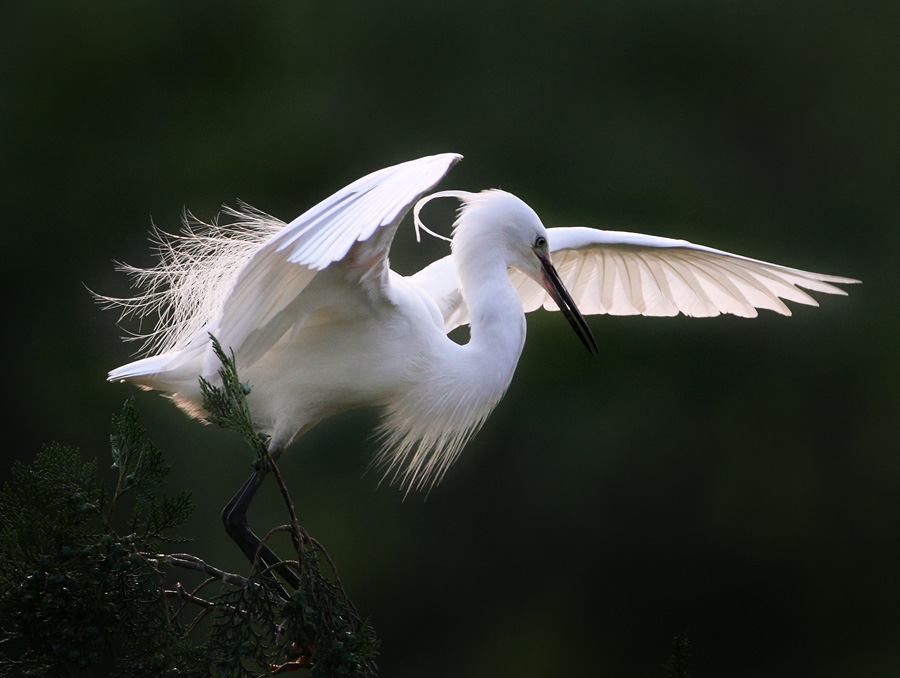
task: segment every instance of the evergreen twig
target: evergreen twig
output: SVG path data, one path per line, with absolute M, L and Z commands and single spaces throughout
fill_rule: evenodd
M 688 671 L 693 652 L 691 643 L 686 634 L 676 635 L 673 641 L 673 652 L 668 661 L 664 666 L 666 670 L 667 674 L 670 678 L 691 678 Z

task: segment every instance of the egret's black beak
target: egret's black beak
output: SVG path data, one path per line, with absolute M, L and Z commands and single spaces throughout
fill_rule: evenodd
M 579 338 L 589 351 L 595 356 L 600 352 L 590 329 L 561 280 L 547 253 L 540 249 L 534 249 L 542 267 L 542 278 L 544 286 L 577 334 Z

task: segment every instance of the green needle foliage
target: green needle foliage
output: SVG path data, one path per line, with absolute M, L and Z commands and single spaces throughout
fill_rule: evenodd
M 200 384 L 203 401 L 203 406 L 207 413 L 207 421 L 218 426 L 237 432 L 250 447 L 254 454 L 254 467 L 267 469 L 268 454 L 267 450 L 268 436 L 257 432 L 252 421 L 246 398 L 251 389 L 249 385 L 240 381 L 233 355 L 227 355 L 216 338 L 210 334 L 214 351 L 222 365 L 218 373 L 222 386 L 218 387 L 200 376 Z
M 319 678 L 335 676 L 374 677 L 377 642 L 370 626 L 361 620 L 343 590 L 325 550 L 297 524 L 288 492 L 266 447 L 267 438 L 254 431 L 246 401 L 249 387 L 240 384 L 233 361 L 215 344 L 222 362 L 221 387 L 202 382 L 210 421 L 238 432 L 254 450 L 254 464 L 275 474 L 289 513 L 289 524 L 275 528 L 292 534 L 295 553 L 280 565 L 293 569 L 302 584 L 289 596 L 272 572 L 253 567 L 248 577 L 223 571 L 187 553 L 159 553 L 165 545 L 188 540 L 174 532 L 192 513 L 191 497 L 187 493 L 163 494 L 168 469 L 159 450 L 147 438 L 131 399 L 113 419 L 111 445 L 114 488 L 110 493 L 99 476 L 96 460 L 86 461 L 78 451 L 55 444 L 46 446 L 30 465 L 15 464 L 9 481 L 0 491 L 0 676 L 269 676 L 300 668 Z M 327 576 L 319 565 L 324 560 L 331 568 Z
M 669 678 L 690 678 L 689 669 L 693 651 L 690 641 L 686 635 L 679 635 L 674 638 L 673 645 L 673 653 L 664 667 Z
M 116 488 L 110 497 L 99 480 L 96 461 L 84 461 L 77 451 L 55 444 L 46 446 L 31 465 L 15 464 L 10 481 L 0 492 L 0 658 L 0 675 L 162 675 L 195 651 L 192 642 L 180 633 L 180 623 L 162 589 L 159 572 L 144 553 L 164 542 L 179 539 L 167 532 L 185 521 L 193 509 L 188 493 L 160 497 L 153 490 L 164 482 L 167 470 L 157 449 L 145 439 L 132 401 L 127 402 L 120 417 L 114 417 L 112 441 Z M 129 518 L 121 521 L 115 510 L 127 495 L 134 495 Z M 128 531 L 114 527 L 123 523 Z

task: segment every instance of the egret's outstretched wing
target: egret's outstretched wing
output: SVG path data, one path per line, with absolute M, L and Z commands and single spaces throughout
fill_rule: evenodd
M 847 293 L 834 285 L 859 282 L 854 279 L 808 272 L 748 258 L 680 240 L 630 233 L 584 228 L 550 228 L 548 232 L 554 266 L 583 314 L 673 316 L 679 313 L 694 317 L 710 317 L 725 313 L 754 318 L 761 307 L 789 316 L 792 312 L 781 299 L 817 306 L 817 301 L 803 290 L 842 295 Z M 456 285 L 451 256 L 434 263 L 413 277 L 433 298 L 443 313 L 447 330 L 468 322 L 467 310 Z M 519 292 L 525 312 L 530 312 L 542 306 L 549 310 L 559 310 L 543 288 L 519 271 L 510 270 L 510 278 Z
M 251 363 L 266 352 L 290 328 L 303 319 L 292 312 L 292 303 L 320 271 L 341 262 L 352 268 L 360 283 L 375 288 L 387 281 L 387 253 L 398 225 L 413 203 L 425 192 L 434 186 L 462 156 L 455 154 L 441 154 L 415 160 L 377 171 L 352 183 L 295 219 L 263 245 L 245 264 L 224 304 L 213 330 L 222 345 L 234 350 L 243 365 Z
M 725 313 L 746 317 L 756 317 L 758 308 L 769 309 L 784 315 L 792 315 L 782 299 L 816 307 L 819 303 L 803 289 L 830 294 L 847 295 L 844 290 L 833 285 L 859 282 L 853 279 L 804 271 L 748 258 L 680 240 L 630 233 L 584 228 L 549 228 L 549 237 L 554 264 L 580 310 L 586 314 L 608 313 L 614 315 L 672 316 L 680 313 L 694 317 L 710 317 Z M 555 303 L 536 285 L 526 279 L 519 287 L 526 312 L 539 306 L 556 311 Z M 543 293 L 537 296 L 533 288 Z

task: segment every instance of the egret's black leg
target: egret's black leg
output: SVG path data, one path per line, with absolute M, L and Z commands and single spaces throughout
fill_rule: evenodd
M 283 565 L 279 566 L 280 559 L 268 546 L 260 545 L 261 540 L 250 529 L 246 514 L 250 504 L 265 477 L 265 472 L 258 471 L 253 473 L 240 489 L 223 509 L 222 518 L 226 531 L 253 564 L 258 557 L 264 567 L 271 567 L 277 571 L 293 589 L 299 588 L 299 577 L 288 567 Z

